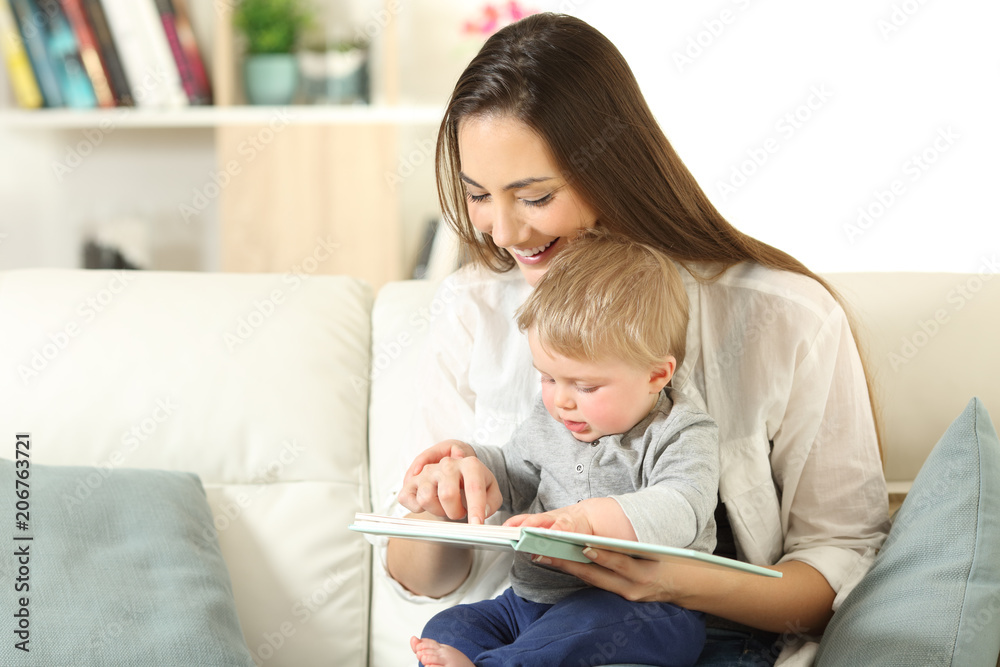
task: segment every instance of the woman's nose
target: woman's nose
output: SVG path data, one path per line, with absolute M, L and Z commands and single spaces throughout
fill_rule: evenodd
M 525 228 L 513 211 L 506 207 L 497 206 L 494 210 L 489 232 L 495 245 L 502 248 L 509 248 L 527 240 L 527 236 L 524 232 Z

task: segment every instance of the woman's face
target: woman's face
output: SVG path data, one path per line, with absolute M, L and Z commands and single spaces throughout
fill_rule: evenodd
M 597 215 L 579 196 L 564 178 L 551 156 L 544 140 L 518 120 L 507 117 L 473 116 L 461 120 L 458 133 L 461 168 L 460 177 L 466 189 L 469 216 L 476 229 L 491 236 L 495 244 L 509 252 L 530 284 L 534 286 L 547 269 L 550 261 L 578 231 L 595 226 Z

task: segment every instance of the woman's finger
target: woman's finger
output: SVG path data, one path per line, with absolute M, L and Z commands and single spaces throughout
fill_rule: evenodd
M 436 477 L 423 475 L 416 490 L 416 504 L 421 508 L 420 511 L 425 511 L 439 517 L 444 517 L 446 514 L 439 500 L 439 494 L 437 481 Z
M 416 499 L 416 484 L 409 481 L 403 483 L 404 484 L 397 497 L 399 503 L 404 507 L 412 512 L 418 512 L 422 511 Z
M 447 458 L 442 460 L 436 468 L 436 490 L 437 500 L 445 516 L 452 520 L 458 520 L 464 518 L 467 514 L 464 492 L 462 486 L 463 481 L 461 467 L 455 459 Z

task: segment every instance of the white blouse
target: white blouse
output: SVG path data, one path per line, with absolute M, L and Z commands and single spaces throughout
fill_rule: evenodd
M 835 610 L 868 570 L 889 529 L 887 495 L 863 370 L 844 310 L 821 285 L 805 276 L 744 263 L 729 269 L 714 282 L 700 282 L 680 266 L 690 304 L 685 358 L 672 382 L 718 421 L 720 441 L 720 498 L 725 504 L 741 560 L 769 566 L 787 560 L 804 561 L 822 573 L 836 593 Z M 539 385 L 525 337 L 518 330 L 512 314 L 531 290 L 517 270 L 500 275 L 467 266 L 443 281 L 438 293 L 451 307 L 432 322 L 411 449 L 412 455 L 447 437 L 500 447 L 530 413 Z M 493 596 L 505 587 L 510 558 L 496 552 L 477 551 L 471 576 L 446 599 L 464 603 Z M 800 639 L 782 653 L 778 664 L 809 664 L 816 643 Z M 382 511 L 405 513 L 391 498 Z M 400 595 L 420 600 L 396 584 Z M 380 559 L 384 567 L 384 540 Z

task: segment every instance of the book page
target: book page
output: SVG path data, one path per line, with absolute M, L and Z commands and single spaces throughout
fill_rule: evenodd
M 351 528 L 359 531 L 401 537 L 452 539 L 471 543 L 500 544 L 509 548 L 521 538 L 521 529 L 517 527 L 507 527 L 495 525 L 472 525 L 462 522 L 458 522 L 417 519 L 358 513 Z

